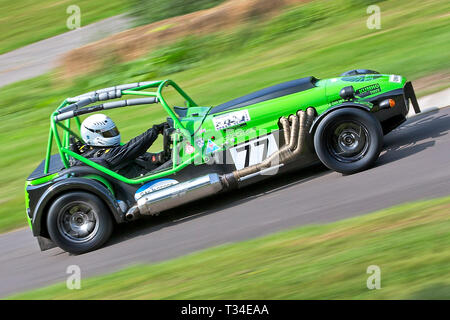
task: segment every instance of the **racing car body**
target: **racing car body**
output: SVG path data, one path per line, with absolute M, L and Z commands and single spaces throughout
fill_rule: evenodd
M 199 106 L 174 82 L 170 80 L 126 84 L 94 91 L 65 100 L 50 117 L 50 129 L 46 157 L 26 181 L 26 207 L 29 224 L 43 251 L 56 245 L 72 253 L 83 253 L 100 247 L 109 237 L 114 223 L 122 223 L 136 219 L 143 215 L 153 215 L 188 202 L 256 182 L 282 172 L 306 167 L 320 161 L 333 170 L 347 174 L 367 169 L 375 162 L 381 151 L 383 136 L 405 121 L 411 103 L 416 113 L 420 112 L 412 85 L 402 76 L 381 74 L 367 70 L 354 70 L 335 78 L 322 80 L 312 77 L 302 78 L 273 86 L 215 106 Z M 157 154 L 153 168 L 145 176 L 125 177 L 84 157 L 74 147 L 74 140 L 81 140 L 79 133 L 81 116 L 95 112 L 135 105 L 145 105 L 160 103 L 167 113 L 169 126 L 164 132 L 163 150 Z M 168 105 L 164 91 L 169 86 L 186 102 L 184 107 Z M 103 102 L 137 94 L 142 98 Z M 72 166 L 71 158 L 86 164 Z M 57 154 L 51 154 L 56 144 Z

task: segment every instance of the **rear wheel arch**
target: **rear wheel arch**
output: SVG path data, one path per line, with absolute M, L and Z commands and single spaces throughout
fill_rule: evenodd
M 37 204 L 35 213 L 32 220 L 34 236 L 40 236 L 49 237 L 46 222 L 48 212 L 53 203 L 59 198 L 67 194 L 74 192 L 87 192 L 99 198 L 109 210 L 108 212 L 116 223 L 120 223 L 124 221 L 124 218 L 115 200 L 108 189 L 101 183 L 95 180 L 79 178 L 69 178 L 50 187 L 42 196 Z

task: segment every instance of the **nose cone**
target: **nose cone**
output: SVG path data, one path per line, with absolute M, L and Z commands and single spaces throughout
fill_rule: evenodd
M 340 95 L 341 89 L 352 86 L 354 89 L 355 98 L 360 99 L 364 99 L 371 96 L 398 89 L 403 88 L 406 82 L 406 78 L 399 75 L 381 74 L 358 74 L 354 75 L 348 75 L 327 80 L 326 89 L 327 98 L 330 103 L 337 103 L 343 99 Z

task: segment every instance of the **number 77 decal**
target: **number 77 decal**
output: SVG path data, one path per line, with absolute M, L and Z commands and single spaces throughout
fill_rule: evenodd
M 274 136 L 271 134 L 266 136 L 253 140 L 237 146 L 229 150 L 237 170 L 260 163 L 279 149 Z

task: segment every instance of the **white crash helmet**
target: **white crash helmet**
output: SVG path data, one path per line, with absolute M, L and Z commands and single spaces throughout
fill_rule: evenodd
M 103 114 L 97 114 L 90 116 L 84 120 L 81 126 L 81 136 L 84 141 L 87 145 L 99 147 L 111 147 L 120 145 L 121 138 L 120 133 L 115 124 L 113 120 L 107 116 Z

